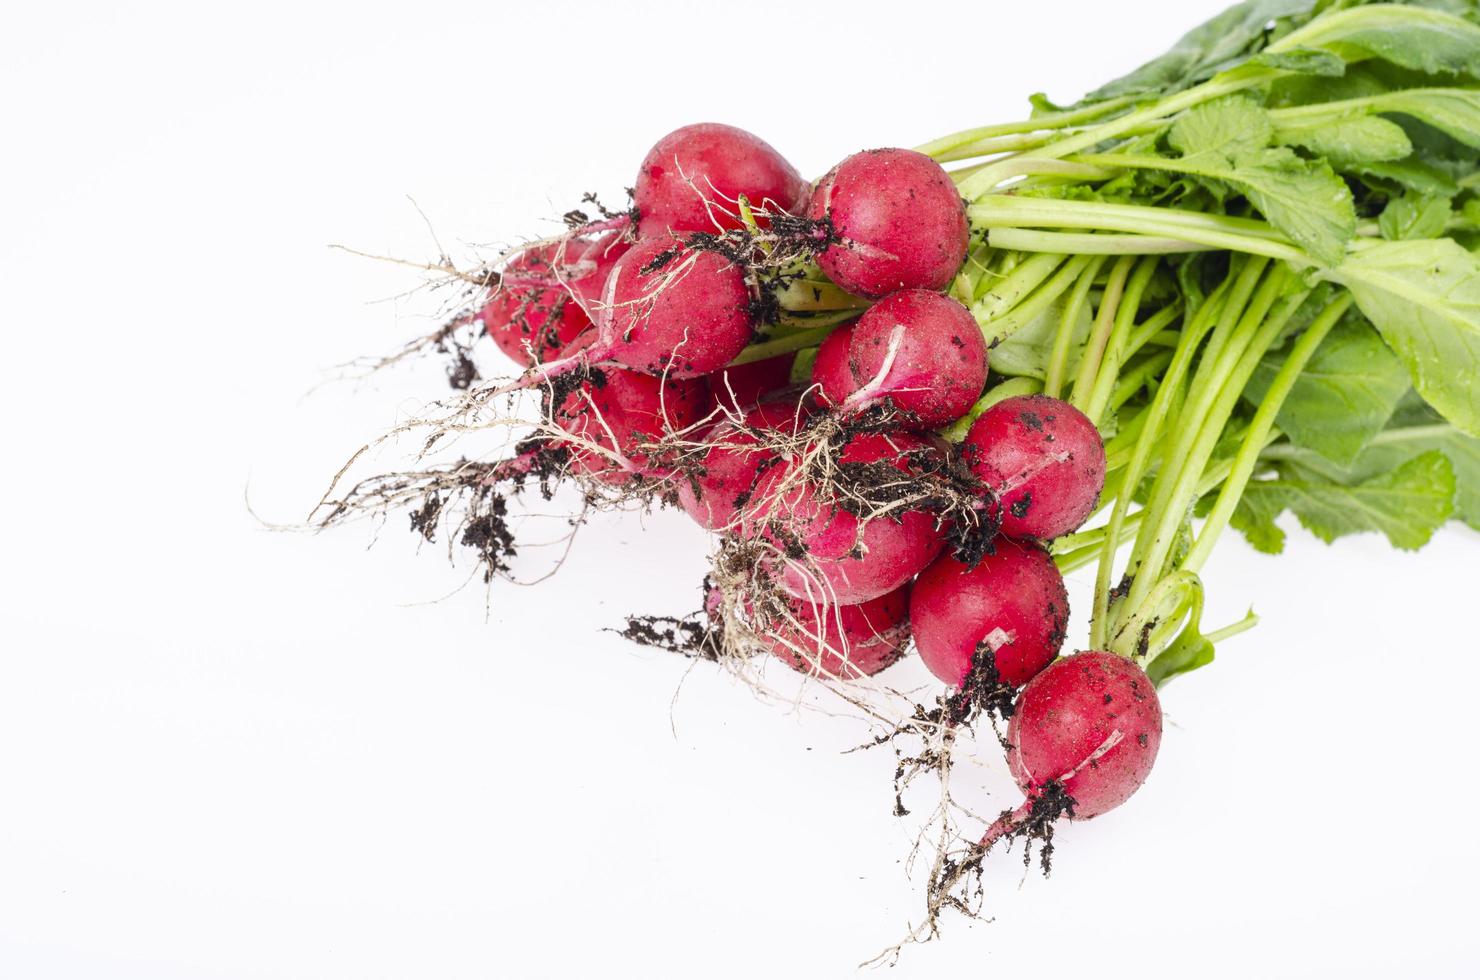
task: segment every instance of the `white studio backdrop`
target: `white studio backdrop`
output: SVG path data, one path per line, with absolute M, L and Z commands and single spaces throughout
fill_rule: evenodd
M 756 130 L 813 175 L 860 147 L 903 144 L 1023 112 L 1034 90 L 1068 99 L 1158 53 L 1223 2 L 827 3 L 496 4 L 32 5 L 8 12 L 0 46 L 3 206 L 3 596 L 0 600 L 0 976 L 10 978 L 845 977 L 919 918 L 922 894 L 904 870 L 913 825 L 893 817 L 888 750 L 846 754 L 864 731 L 855 721 L 761 702 L 735 681 L 604 632 L 629 612 L 684 613 L 696 604 L 705 537 L 676 513 L 604 518 L 585 531 L 560 575 L 539 587 L 483 586 L 392 520 L 373 549 L 368 526 L 315 537 L 263 527 L 301 519 L 346 453 L 439 390 L 441 368 L 428 362 L 357 384 L 320 384 L 348 357 L 384 352 L 429 325 L 412 274 L 326 249 L 331 242 L 419 260 L 454 254 L 546 233 L 586 189 L 619 195 L 648 144 L 680 123 L 713 119 Z M 1096 976 L 1351 977 L 1474 975 L 1473 884 L 1480 872 L 1472 765 L 1477 535 L 1453 526 L 1416 556 L 1366 536 L 1326 547 L 1292 525 L 1288 553 L 1267 559 L 1231 534 L 1207 570 L 1213 622 L 1235 619 L 1251 602 L 1265 622 L 1166 693 L 1169 730 L 1151 783 L 1115 815 L 1063 830 L 1051 880 L 1000 855 L 988 880 L 990 924 L 949 920 L 943 940 L 905 951 L 894 977 L 1086 969 Z M 1000 760 L 980 772 L 989 807 L 1010 802 Z

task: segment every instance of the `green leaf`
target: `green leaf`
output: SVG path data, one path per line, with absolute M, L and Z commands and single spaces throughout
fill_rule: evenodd
M 1454 88 L 1407 89 L 1388 93 L 1373 98 L 1374 111 L 1398 113 L 1414 117 L 1441 131 L 1460 143 L 1473 148 L 1480 147 L 1480 91 Z
M 1395 184 L 1418 193 L 1434 196 L 1454 196 L 1459 190 L 1453 177 L 1444 171 L 1416 157 L 1388 162 L 1356 163 L 1347 168 L 1356 174 Z
M 1280 52 L 1263 52 L 1252 57 L 1249 64 L 1281 71 L 1321 77 L 1341 77 L 1348 67 L 1342 58 L 1331 52 L 1314 48 L 1295 48 Z
M 1282 553 L 1286 538 L 1285 532 L 1274 522 L 1284 508 L 1282 499 L 1276 494 L 1251 493 L 1247 491 L 1261 485 L 1257 481 L 1252 483 L 1241 498 L 1230 520 L 1230 526 L 1241 532 L 1252 546 L 1261 553 L 1275 555 Z
M 1277 416 L 1277 424 L 1296 445 L 1308 448 L 1337 463 L 1351 463 L 1386 425 L 1409 387 L 1407 370 L 1364 320 L 1348 318 L 1339 323 L 1318 347 L 1304 371 L 1298 376 Z M 1282 352 L 1264 358 L 1244 391 L 1244 398 L 1256 407 L 1262 401 L 1286 356 Z
M 1423 546 L 1454 512 L 1455 477 L 1452 465 L 1442 452 L 1434 451 L 1420 455 L 1389 472 L 1351 486 L 1312 477 L 1294 478 L 1288 476 L 1251 482 L 1244 492 L 1248 511 L 1264 520 L 1264 528 L 1255 523 L 1256 533 L 1265 535 L 1274 515 L 1287 508 L 1294 513 L 1302 525 L 1327 544 L 1350 534 L 1375 531 L 1383 533 L 1394 547 L 1413 551 Z
M 1184 35 L 1169 51 L 1125 76 L 1109 83 L 1087 96 L 1083 101 L 1090 103 L 1129 94 L 1154 93 L 1165 94 L 1183 89 L 1243 62 L 1264 48 L 1270 24 L 1279 20 L 1306 20 L 1315 5 L 1314 0 L 1247 0 L 1228 9 Z
M 1349 186 L 1323 161 L 1304 160 L 1286 147 L 1266 148 L 1275 131 L 1268 112 L 1246 98 L 1235 96 L 1212 101 L 1188 111 L 1168 130 L 1167 143 L 1183 155 L 1172 162 L 1159 158 L 1132 158 L 1136 165 L 1160 166 L 1230 185 L 1246 196 L 1265 218 L 1319 261 L 1330 266 L 1340 262 L 1356 229 L 1355 209 Z
M 992 348 L 990 362 L 992 371 L 1003 375 L 1033 377 L 1041 380 L 1046 378 L 1048 364 L 1067 303 L 1067 297 L 1060 297 L 1035 319 L 1016 330 Z M 1073 328 L 1071 344 L 1066 362 L 1066 369 L 1071 379 L 1090 329 L 1092 321 L 1091 304 L 1083 303 Z
M 1300 146 L 1329 160 L 1332 165 L 1339 168 L 1353 164 L 1394 161 L 1409 156 L 1413 151 L 1412 143 L 1403 128 L 1395 123 L 1377 116 L 1359 115 L 1331 122 L 1281 125 L 1276 128 L 1274 139 L 1281 144 Z
M 1225 160 L 1247 151 L 1261 150 L 1269 145 L 1274 134 L 1274 125 L 1269 113 L 1251 99 L 1241 96 L 1230 96 L 1206 103 L 1185 113 L 1172 125 L 1167 134 L 1167 143 L 1185 157 L 1195 157 L 1205 154 L 1215 154 Z
M 1299 472 L 1309 471 L 1319 478 L 1349 484 L 1356 484 L 1393 470 L 1425 452 L 1440 451 L 1448 458 L 1454 470 L 1456 480 L 1455 517 L 1480 531 L 1480 439 L 1468 436 L 1441 420 L 1426 405 L 1418 412 L 1405 412 L 1401 407 L 1391 427 L 1376 436 L 1355 460 L 1346 465 L 1339 465 L 1310 451 L 1292 447 L 1281 447 L 1282 458 Z
M 1394 240 L 1438 238 L 1443 235 L 1451 214 L 1450 198 L 1409 193 L 1391 200 L 1379 217 L 1379 228 L 1384 239 Z
M 1362 243 L 1331 276 L 1352 291 L 1358 305 L 1409 370 L 1414 385 L 1423 398 L 1450 421 L 1470 435 L 1480 435 L 1480 259 L 1450 239 Z
M 1480 75 L 1480 28 L 1453 14 L 1410 5 L 1372 4 L 1329 13 L 1319 17 L 1270 47 L 1276 52 L 1311 47 L 1330 49 L 1351 63 L 1365 56 L 1374 56 L 1400 66 L 1430 74 L 1457 74 Z

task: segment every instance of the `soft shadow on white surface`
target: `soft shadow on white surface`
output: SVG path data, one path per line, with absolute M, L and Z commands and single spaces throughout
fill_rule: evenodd
M 5 583 L 0 628 L 0 975 L 19 977 L 308 977 L 847 976 L 918 917 L 921 897 L 902 870 L 912 824 L 891 817 L 893 755 L 854 752 L 861 726 L 760 703 L 731 679 L 603 633 L 629 612 L 684 612 L 696 604 L 705 538 L 675 513 L 597 521 L 557 578 L 537 588 L 483 587 L 391 522 L 372 550 L 367 527 L 315 538 L 263 530 L 245 506 L 276 522 L 299 519 L 349 450 L 439 389 L 435 364 L 306 394 L 337 361 L 389 349 L 423 326 L 416 303 L 368 303 L 414 284 L 401 272 L 327 251 L 330 241 L 410 257 L 434 257 L 421 208 L 450 252 L 540 233 L 586 189 L 620 193 L 647 144 L 677 124 L 709 117 L 757 129 L 812 174 L 861 146 L 900 144 L 1024 111 L 1032 90 L 1068 98 L 1158 52 L 1222 3 L 1121 3 L 859 5 L 663 6 L 640 23 L 617 5 L 275 7 L 25 10 L 0 43 L 6 114 L 4 275 Z M 1208 569 L 1213 622 L 1256 608 L 1265 623 L 1165 695 L 1171 727 L 1153 780 L 1123 811 L 1064 831 L 1050 881 L 1002 857 L 989 876 L 991 924 L 952 922 L 943 941 L 907 951 L 894 976 L 1092 965 L 1097 976 L 1460 976 L 1477 953 L 1468 918 L 1480 847 L 1463 823 L 1480 802 L 1468 776 L 1476 645 L 1471 621 L 1478 536 L 1453 527 L 1417 556 L 1365 537 L 1328 548 L 1295 529 L 1285 557 L 1261 558 L 1231 536 Z M 1000 761 L 979 773 L 989 806 L 1009 801 Z

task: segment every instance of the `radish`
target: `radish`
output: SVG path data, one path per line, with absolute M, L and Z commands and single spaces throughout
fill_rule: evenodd
M 1045 841 L 1045 862 L 1051 848 L 1052 824 L 1060 815 L 1081 821 L 1103 814 L 1124 803 L 1144 782 L 1156 758 L 1162 733 L 1162 713 L 1155 687 L 1143 670 L 1128 659 L 1102 650 L 1074 654 L 1047 667 L 1023 689 L 1007 730 L 1008 760 L 1014 779 L 1027 798 L 1016 810 L 1004 812 L 988 830 L 981 843 L 983 849 L 1001 837 L 1027 836 Z
M 836 679 L 854 679 L 878 673 L 902 658 L 909 638 L 907 619 L 909 607 L 909 588 L 905 587 L 859 604 L 841 606 L 794 600 L 789 611 L 796 622 L 773 622 L 763 641 L 773 654 L 799 672 Z
M 889 400 L 915 424 L 923 428 L 938 428 L 966 414 L 980 395 L 987 381 L 987 349 L 977 322 L 966 307 L 950 297 L 923 290 L 908 290 L 892 294 L 872 307 L 858 320 L 849 340 L 848 369 L 853 383 L 841 405 L 852 410 Z
M 806 421 L 806 413 L 799 404 L 779 401 L 762 405 L 747 412 L 741 427 L 724 420 L 713 429 L 706 441 L 714 444 L 702 458 L 699 471 L 687 479 L 679 479 L 677 492 L 681 506 L 697 523 L 711 531 L 721 530 L 732 524 L 740 507 L 753 493 L 761 477 L 778 457 L 761 444 L 755 433 L 759 431 L 772 431 L 794 436 Z
M 597 319 L 605 285 L 615 264 L 632 246 L 622 232 L 612 232 L 594 239 L 576 239 L 566 244 L 564 259 L 565 285 L 593 321 Z
M 877 149 L 854 154 L 840 163 L 819 182 L 808 203 L 807 217 L 823 223 L 829 243 L 818 256 L 818 265 L 843 289 L 866 298 L 879 298 L 901 289 L 943 289 L 951 282 L 965 259 L 969 230 L 965 206 L 950 176 L 938 163 L 923 154 L 907 149 Z
M 611 363 L 648 374 L 682 378 L 713 373 L 732 361 L 752 338 L 750 295 L 744 269 L 715 253 L 682 247 L 667 239 L 649 239 L 639 242 L 617 260 L 606 283 L 597 321 L 597 338 L 581 357 L 588 363 Z M 547 377 L 576 365 L 551 365 Z
M 998 538 L 993 551 L 972 567 L 944 554 L 920 575 L 911 594 L 912 635 L 925 666 L 945 683 L 962 689 L 973 685 L 1020 687 L 1055 659 L 1066 636 L 1070 605 L 1062 576 L 1047 551 L 1034 544 L 1020 544 Z
M 618 485 L 646 471 L 647 458 L 637 447 L 697 424 L 713 404 L 706 383 L 702 380 L 663 380 L 635 372 L 616 369 L 592 369 L 589 376 L 563 395 L 553 413 L 554 422 L 567 433 L 600 447 L 606 454 L 585 446 L 569 445 L 572 469 Z
M 821 499 L 819 488 L 808 479 L 795 480 L 790 463 L 774 467 L 762 478 L 742 519 L 742 534 L 763 533 L 783 554 L 763 559 L 780 587 L 791 596 L 814 602 L 856 604 L 894 591 L 926 567 L 943 548 L 943 534 L 933 513 L 904 506 L 862 516 L 854 512 L 875 510 L 867 502 L 869 495 L 883 492 L 902 500 L 897 488 L 909 488 L 923 468 L 934 465 L 938 450 L 926 439 L 906 433 L 854 435 L 838 457 L 838 495 L 830 500 Z
M 802 177 L 773 147 L 747 131 L 716 123 L 700 123 L 683 127 L 662 138 L 648 153 L 640 167 L 634 188 L 640 233 L 649 236 L 671 232 L 712 232 L 743 228 L 737 199 L 744 194 L 751 207 L 767 211 L 796 211 L 803 205 L 807 187 Z M 757 215 L 758 223 L 765 224 L 765 215 Z
M 719 404 L 734 412 L 742 412 L 760 403 L 763 397 L 790 385 L 794 353 L 726 368 L 710 377 L 710 385 Z
M 820 345 L 812 368 L 811 380 L 818 400 L 826 405 L 839 405 L 856 386 L 849 365 L 849 348 L 856 321 L 839 327 L 827 336 Z
M 506 273 L 507 282 L 502 283 L 478 314 L 487 333 L 505 355 L 524 367 L 558 357 L 568 344 L 588 328 L 592 322 L 580 303 L 559 284 L 554 264 L 557 260 L 557 246 L 547 246 L 522 253 L 510 265 Z M 532 283 L 549 282 L 549 288 Z
M 972 425 L 961 447 L 961 457 L 975 476 L 996 493 L 1002 506 L 1001 531 L 1011 537 L 1050 540 L 1078 529 L 1094 511 L 1105 481 L 1106 459 L 1103 442 L 1093 423 L 1081 412 L 1063 401 L 1040 394 L 1008 398 L 988 408 Z

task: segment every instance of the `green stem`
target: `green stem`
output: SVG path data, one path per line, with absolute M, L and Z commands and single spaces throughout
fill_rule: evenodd
M 1052 252 L 1057 253 L 1119 255 L 1181 254 L 1214 250 L 1214 246 L 1200 244 L 1182 238 L 1164 237 L 1136 234 L 1099 234 L 1045 231 L 1016 228 L 994 228 L 989 231 L 989 243 L 994 247 L 1031 252 Z
M 1044 114 L 1025 120 L 973 128 L 948 135 L 916 147 L 917 152 L 937 157 L 946 152 L 993 137 L 1060 129 L 1094 120 L 1134 104 L 1138 96 L 1131 95 L 1106 100 L 1086 107 Z
M 1003 196 L 993 196 L 968 208 L 968 215 L 974 227 L 994 230 L 999 227 L 1079 228 L 1183 239 L 1202 245 L 1274 258 L 1302 268 L 1316 264 L 1305 253 L 1284 239 L 1268 223 L 1251 219 L 1214 215 L 1163 207 Z
M 1083 351 L 1080 358 L 1075 380 L 1069 402 L 1082 410 L 1116 321 L 1126 284 L 1136 260 L 1134 256 L 1121 256 L 1112 268 Z
M 1282 404 L 1317 348 L 1351 305 L 1351 293 L 1346 293 L 1322 311 L 1301 336 L 1262 399 L 1233 464 L 1232 470 L 1182 567 L 1197 572 L 1206 561 L 1217 538 L 1226 527 L 1258 462 Z
M 1052 397 L 1058 397 L 1062 388 L 1070 348 L 1090 291 L 1105 261 L 1102 255 L 1088 261 L 1081 270 L 1062 314 L 1046 370 L 1044 392 Z
M 1052 275 L 1067 258 L 1063 255 L 1038 254 L 1028 257 L 984 290 L 978 288 L 979 294 L 972 306 L 979 322 L 987 322 L 1009 311 Z M 990 273 L 981 280 L 986 283 L 990 277 Z
M 737 366 L 767 359 L 818 345 L 832 333 L 843 320 L 820 327 L 805 329 L 789 335 L 752 344 L 746 347 L 735 359 L 730 362 L 730 366 Z
M 1140 259 L 1128 284 L 1102 357 L 1082 410 L 1098 426 L 1103 423 L 1103 417 L 1114 390 L 1116 381 L 1127 356 L 1127 347 L 1145 293 L 1161 259 L 1153 256 Z
M 1090 256 L 1075 256 L 1068 261 L 1044 284 L 1010 310 L 993 318 L 982 320 L 977 309 L 973 309 L 988 346 L 996 344 L 1046 312 L 1049 308 L 1075 281 L 1092 260 Z

